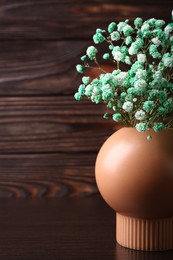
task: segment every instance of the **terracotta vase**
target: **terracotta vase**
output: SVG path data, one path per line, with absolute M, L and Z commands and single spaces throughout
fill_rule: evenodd
M 116 239 L 119 244 L 125 247 L 140 250 L 146 250 L 148 251 L 173 249 L 173 131 L 167 130 L 157 133 L 152 130 L 142 133 L 137 132 L 135 128 L 122 128 L 109 137 L 100 149 L 96 160 L 95 171 L 98 188 L 105 201 L 116 211 Z M 150 141 L 146 140 L 148 135 L 153 136 Z

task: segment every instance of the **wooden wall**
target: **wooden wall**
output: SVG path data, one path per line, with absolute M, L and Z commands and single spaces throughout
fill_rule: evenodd
M 80 61 L 80 56 L 84 54 L 86 48 L 91 42 L 92 35 L 97 27 L 106 28 L 111 21 L 117 21 L 121 19 L 134 19 L 137 15 L 146 19 L 152 17 L 164 19 L 168 22 L 171 18 L 172 0 L 161 1 L 157 0 L 137 1 L 119 0 L 115 1 L 97 0 L 0 0 L 0 197 L 52 197 L 97 195 L 97 190 L 94 177 L 94 164 L 97 152 L 103 142 L 116 128 L 111 122 L 102 120 L 103 107 L 94 105 L 86 101 L 80 102 L 74 101 L 73 96 L 80 79 L 75 70 L 75 65 Z

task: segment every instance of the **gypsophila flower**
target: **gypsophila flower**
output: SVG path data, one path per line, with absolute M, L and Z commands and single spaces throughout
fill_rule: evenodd
M 144 111 L 142 110 L 140 110 L 135 113 L 135 117 L 136 119 L 141 121 L 145 119 L 146 115 Z
M 90 84 L 86 86 L 85 91 L 85 95 L 89 97 L 90 96 L 92 95 L 93 88 L 94 87 Z
M 153 128 L 155 132 L 159 132 L 165 128 L 165 127 L 164 123 L 160 122 L 156 122 L 155 124 L 154 122 Z
M 86 53 L 90 60 L 93 60 L 95 58 L 98 51 L 97 50 L 94 46 L 90 46 L 89 48 L 88 46 Z
M 156 28 L 159 27 L 163 27 L 165 25 L 165 21 L 163 20 L 159 20 L 159 19 L 155 21 L 155 24 Z
M 85 94 L 85 85 L 83 84 L 81 84 L 78 89 L 78 92 L 81 96 Z
M 149 48 L 149 52 L 153 58 L 161 58 L 161 54 L 159 53 L 156 45 L 155 44 L 151 44 Z
M 93 36 L 93 40 L 95 44 L 97 44 L 102 43 L 105 39 L 105 38 L 102 34 L 101 32 L 95 32 L 97 33 Z
M 121 121 L 122 117 L 120 113 L 117 113 L 112 115 L 113 120 L 117 122 Z
M 77 92 L 76 94 L 75 92 L 74 98 L 79 101 L 81 99 L 81 95 Z
M 131 60 L 129 56 L 126 56 L 124 62 L 129 65 L 133 64 L 132 63 Z
M 83 77 L 82 78 L 82 82 L 86 85 L 90 84 L 89 83 L 90 77 L 88 76 L 89 77 L 85 76 Z
M 117 26 L 117 30 L 120 32 L 124 30 L 123 29 L 127 24 L 124 22 L 119 22 Z
M 141 53 L 140 52 L 137 56 L 137 60 L 142 63 L 145 63 L 146 61 L 146 55 Z
M 141 28 L 141 32 L 144 33 L 142 32 L 147 31 L 151 28 L 150 27 L 148 23 L 144 23 Z
M 110 36 L 112 41 L 118 41 L 120 39 L 120 35 L 119 32 L 115 31 L 111 33 Z
M 110 118 L 116 122 L 121 122 L 127 126 L 135 127 L 137 131 L 142 132 L 152 129 L 156 132 L 162 131 L 166 128 L 173 128 L 173 42 L 173 23 L 166 24 L 164 20 L 152 18 L 144 21 L 138 16 L 133 23 L 129 24 L 129 20 L 121 21 L 117 23 L 113 22 L 109 24 L 107 30 L 98 28 L 93 36 L 94 45 L 87 47 L 86 54 L 81 57 L 81 64 L 76 65 L 77 72 L 86 74 L 82 78 L 82 82 L 79 86 L 77 91 L 74 96 L 75 100 L 80 100 L 86 97 L 96 104 L 101 103 L 106 104 L 106 111 L 103 116 L 106 119 Z M 151 140 L 151 136 L 147 135 L 147 140 Z M 98 48 L 94 47 L 97 43 Z M 88 69 L 92 70 L 87 73 Z M 105 66 L 102 66 L 105 61 Z M 105 49 L 107 43 L 107 50 Z
M 164 30 L 165 34 L 169 35 L 173 30 L 173 26 L 172 26 L 168 24 L 165 28 Z
M 144 91 L 145 90 L 147 86 L 147 82 L 143 79 L 137 79 L 139 80 L 135 81 L 134 86 L 136 90 L 140 91 Z
M 76 65 L 76 68 L 77 72 L 82 73 L 84 72 L 83 66 L 81 64 L 77 64 L 79 65 Z
M 114 75 L 113 81 L 115 85 L 121 86 L 125 80 L 127 76 L 127 72 L 120 72 L 120 73 L 115 76 Z
M 125 41 L 126 45 L 128 45 L 132 43 L 133 42 L 133 38 L 131 36 L 127 36 L 129 37 L 126 37 Z
M 116 26 L 116 23 L 115 22 L 111 22 L 108 27 L 108 32 L 111 33 L 115 30 Z
M 162 44 L 161 43 L 161 42 L 158 37 L 156 37 L 151 40 L 153 44 L 154 43 L 157 47 Z
M 105 113 L 103 116 L 104 119 L 108 119 L 109 117 L 108 113 Z
M 120 51 L 116 51 L 118 52 L 115 52 L 113 56 L 116 61 L 121 61 L 123 59 L 123 55 Z
M 127 25 L 123 27 L 123 32 L 125 36 L 128 36 L 132 34 L 134 30 L 131 26 L 127 24 Z
M 146 132 L 144 131 L 148 130 L 148 124 L 146 123 L 141 122 L 137 124 L 136 123 L 135 127 L 138 132 Z
M 150 100 L 146 101 L 145 101 L 143 105 L 143 109 L 147 112 L 150 112 L 155 108 L 154 101 Z
M 84 61 L 82 62 L 86 61 L 87 56 L 85 55 L 84 54 L 81 58 L 81 61 Z
M 163 63 L 165 67 L 167 67 L 172 68 L 173 66 L 173 55 L 172 57 L 168 57 L 163 60 Z
M 128 50 L 128 51 L 130 55 L 134 55 L 138 53 L 138 48 L 136 43 L 134 42 L 133 42 Z
M 122 108 L 127 112 L 130 113 L 133 109 L 133 103 L 129 101 L 127 101 L 123 104 Z
M 148 141 L 152 140 L 152 136 L 150 135 L 148 135 L 147 138 Z
M 137 17 L 134 21 L 134 24 L 138 29 L 141 25 L 142 27 L 142 21 L 143 23 L 142 18 Z
M 104 59 L 106 60 L 110 58 L 110 54 L 109 53 L 105 53 L 103 56 L 103 60 Z
M 139 68 L 140 69 L 137 69 L 135 77 L 138 79 L 142 79 L 145 80 L 147 77 L 147 71 Z M 145 84 L 146 85 L 144 81 L 141 81 L 140 80 L 140 84 Z M 139 85 L 139 80 L 138 83 Z

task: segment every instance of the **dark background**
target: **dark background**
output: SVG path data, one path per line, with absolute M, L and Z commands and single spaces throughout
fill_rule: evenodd
M 97 27 L 106 28 L 111 21 L 123 20 L 128 18 L 132 20 L 136 17 L 147 19 L 152 17 L 164 19 L 167 21 L 171 21 L 172 0 L 158 1 L 137 1 L 119 0 L 115 1 L 99 0 L 78 0 L 74 1 L 68 0 L 0 0 L 0 7 L 0 197 L 14 198 L 41 197 L 80 197 L 98 194 L 94 176 L 94 164 L 97 153 L 102 143 L 119 126 L 114 126 L 112 122 L 102 119 L 103 107 L 86 101 L 82 102 L 76 102 L 73 97 L 79 83 L 80 79 L 75 70 L 75 65 L 80 62 L 80 58 L 84 53 L 87 46 L 91 44 L 92 36 Z

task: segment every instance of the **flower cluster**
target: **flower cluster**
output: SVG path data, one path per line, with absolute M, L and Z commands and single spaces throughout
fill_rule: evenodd
M 103 118 L 111 118 L 116 122 L 122 122 L 127 126 L 135 127 L 139 132 L 143 132 L 151 128 L 158 132 L 166 128 L 172 128 L 173 122 L 172 113 L 173 115 L 173 23 L 166 24 L 164 20 L 159 20 L 154 18 L 144 21 L 140 18 L 136 18 L 131 26 L 128 20 L 117 23 L 113 22 L 109 24 L 107 30 L 97 29 L 93 37 L 94 45 L 87 48 L 85 55 L 81 57 L 81 63 L 76 66 L 77 72 L 86 74 L 82 78 L 82 82 L 74 96 L 76 100 L 80 100 L 84 96 L 88 98 L 93 102 L 97 104 L 103 102 L 107 108 Z M 86 70 L 92 67 L 100 70 L 99 76 L 93 79 L 88 76 Z M 100 65 L 104 60 L 106 63 L 111 62 L 113 68 L 112 71 L 104 71 Z M 102 52 L 107 45 L 107 51 L 102 53 L 101 62 L 98 59 L 99 53 L 98 49 L 102 45 Z

